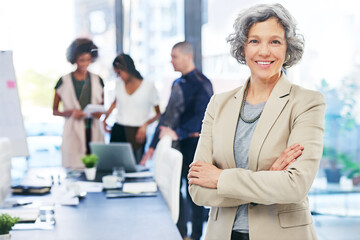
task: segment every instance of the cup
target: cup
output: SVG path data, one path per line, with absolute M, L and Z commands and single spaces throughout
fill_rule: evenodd
M 125 171 L 124 167 L 115 166 L 114 168 L 113 166 L 113 170 L 112 175 L 116 177 L 117 177 L 117 181 L 119 182 L 123 182 L 125 179 Z
M 39 209 L 39 218 L 41 222 L 45 222 L 54 225 L 56 221 L 55 219 L 55 215 L 54 206 L 41 206 Z
M 117 177 L 112 175 L 107 175 L 103 177 L 102 176 L 103 187 L 106 188 L 116 188 L 117 186 Z

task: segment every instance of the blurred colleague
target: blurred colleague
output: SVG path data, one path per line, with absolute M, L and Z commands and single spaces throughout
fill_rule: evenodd
M 117 108 L 116 122 L 112 128 L 110 142 L 127 142 L 131 143 L 137 163 L 139 163 L 144 153 L 144 149 L 146 141 L 146 132 L 147 126 L 155 121 L 160 117 L 159 100 L 158 93 L 153 83 L 149 81 L 143 80 L 142 76 L 136 68 L 133 60 L 128 54 L 120 54 L 113 60 L 113 68 L 116 73 L 121 79 L 117 81 L 115 91 L 116 89 L 116 97 L 108 110 L 104 119 L 104 125 L 106 130 L 110 132 L 109 128 L 106 122 L 107 119 L 115 107 Z
M 165 135 L 170 135 L 174 141 L 177 141 L 177 147 L 183 155 L 182 179 L 181 185 L 183 178 L 186 184 L 186 194 L 180 197 L 180 213 L 177 225 L 180 232 L 183 238 L 187 238 L 187 213 L 192 212 L 192 219 L 191 217 L 192 228 L 191 239 L 198 240 L 202 236 L 202 231 L 204 208 L 198 206 L 193 203 L 188 194 L 187 187 L 187 181 L 186 177 L 189 169 L 189 164 L 192 162 L 199 137 L 199 133 L 201 128 L 201 123 L 208 103 L 213 93 L 212 85 L 208 78 L 195 68 L 193 57 L 193 47 L 187 42 L 179 42 L 172 47 L 171 57 L 174 70 L 179 72 L 183 75 L 174 81 L 172 86 L 170 98 L 168 104 L 164 113 L 161 117 L 149 149 L 144 156 L 141 163 L 144 164 L 148 158 L 151 158 L 158 142 L 161 137 Z M 187 209 L 188 204 L 190 204 L 190 208 Z
M 67 50 L 67 60 L 76 67 L 75 71 L 61 77 L 55 87 L 55 93 L 53 105 L 53 114 L 57 116 L 61 116 L 65 117 L 65 123 L 62 138 L 61 155 L 62 153 L 62 166 L 69 168 L 82 168 L 84 167 L 81 161 L 82 156 L 90 153 L 89 141 L 100 142 L 104 142 L 104 137 L 101 128 L 102 126 L 99 119 L 102 114 L 101 112 L 95 112 L 90 116 L 86 116 L 82 110 L 89 104 L 103 105 L 103 90 L 104 84 L 102 79 L 97 75 L 88 71 L 88 66 L 98 58 L 98 49 L 91 39 L 83 38 L 78 38 L 71 43 Z M 62 102 L 63 110 L 59 111 L 59 103 Z
M 227 38 L 231 45 L 231 53 L 239 62 L 248 66 L 251 72 L 250 76 L 244 85 L 231 91 L 213 96 L 207 108 L 204 119 L 199 142 L 189 174 L 190 193 L 194 202 L 200 205 L 211 206 L 205 240 L 228 240 L 291 239 L 306 240 L 317 239 L 310 210 L 307 196 L 317 172 L 322 154 L 324 127 L 325 103 L 323 96 L 318 92 L 305 89 L 290 82 L 282 70 L 291 67 L 302 58 L 304 44 L 303 37 L 297 33 L 296 22 L 289 12 L 280 4 L 261 4 L 242 11 L 238 16 L 234 25 L 234 33 Z

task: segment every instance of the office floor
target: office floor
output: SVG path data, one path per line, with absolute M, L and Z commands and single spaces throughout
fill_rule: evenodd
M 313 215 L 314 224 L 319 240 L 356 240 L 360 239 L 360 194 L 346 194 L 326 195 L 309 196 L 311 210 L 319 213 L 319 215 Z M 51 150 L 41 149 L 36 152 L 31 152 L 31 157 L 27 159 L 23 158 L 13 158 L 12 172 L 13 182 L 14 183 L 21 180 L 28 167 L 55 167 L 61 165 L 60 155 L 58 146 L 54 148 L 48 148 Z M 204 233 L 206 229 L 206 223 L 204 223 Z

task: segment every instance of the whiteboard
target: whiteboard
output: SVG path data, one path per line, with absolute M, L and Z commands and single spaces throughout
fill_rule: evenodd
M 25 157 L 29 156 L 27 141 L 27 137 L 23 121 L 15 74 L 13 64 L 13 57 L 11 51 L 0 51 L 0 137 L 6 137 L 10 139 L 12 146 L 12 156 L 15 157 L 25 156 Z

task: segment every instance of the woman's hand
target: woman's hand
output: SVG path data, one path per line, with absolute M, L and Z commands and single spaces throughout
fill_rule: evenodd
M 298 144 L 294 144 L 284 150 L 281 154 L 279 158 L 273 163 L 269 170 L 272 171 L 280 171 L 284 170 L 301 155 L 304 148 L 304 147 Z
M 86 116 L 87 115 L 80 110 L 75 109 L 75 110 L 72 111 L 71 117 L 75 118 L 76 119 L 80 119 Z
M 188 174 L 189 184 L 193 184 L 208 188 L 214 189 L 218 188 L 217 187 L 218 180 L 220 175 L 223 170 L 218 168 L 215 166 L 211 164 L 200 161 L 197 161 L 190 164 L 190 169 Z
M 98 119 L 102 116 L 103 112 L 95 112 L 91 114 L 93 118 Z
M 145 141 L 146 137 L 146 129 L 147 125 L 143 124 L 145 125 L 143 125 L 139 127 L 137 132 L 136 135 L 136 141 L 139 143 L 143 143 Z
M 161 139 L 163 136 L 168 135 L 172 138 L 173 141 L 177 141 L 178 139 L 177 133 L 175 131 L 168 127 L 162 126 L 160 126 L 160 131 L 159 138 Z
M 111 128 L 106 122 L 106 120 L 104 120 L 103 123 L 105 132 L 110 133 L 111 133 Z
M 151 147 L 149 147 L 148 151 L 144 154 L 139 164 L 141 165 L 145 165 L 145 164 L 147 160 L 152 158 L 154 153 L 154 151 L 155 149 Z
M 195 184 L 200 186 L 209 188 L 216 189 L 218 181 L 220 175 L 223 170 L 218 168 L 211 164 L 199 161 L 197 161 L 190 164 L 190 168 L 188 176 L 189 184 Z M 279 171 L 284 170 L 302 154 L 304 147 L 298 144 L 294 144 L 289 147 L 283 151 L 279 158 L 274 162 L 269 171 Z

